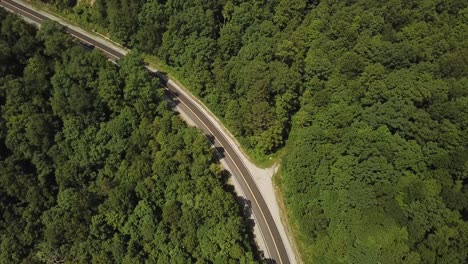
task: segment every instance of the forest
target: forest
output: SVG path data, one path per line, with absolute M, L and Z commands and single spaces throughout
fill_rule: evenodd
M 40 31 L 0 8 L 0 256 L 0 263 L 205 263 L 254 263 L 259 262 L 248 225 L 242 214 L 243 209 L 227 184 L 226 174 L 216 162 L 216 158 L 204 135 L 194 128 L 188 128 L 172 109 L 163 95 L 157 80 L 144 69 L 142 57 L 133 52 L 115 66 L 97 51 L 92 51 L 72 41 L 59 25 L 51 22 L 42 25 Z
M 245 147 L 257 156 L 276 154 L 281 151 L 281 167 L 277 178 L 301 255 L 305 263 L 468 263 L 468 118 L 468 2 L 464 0 L 392 0 L 386 1 L 364 0 L 219 0 L 215 1 L 141 0 L 99 0 L 93 1 L 43 0 L 52 8 L 83 26 L 105 32 L 113 39 L 134 50 L 155 56 L 178 71 L 191 84 L 188 88 L 216 114 Z

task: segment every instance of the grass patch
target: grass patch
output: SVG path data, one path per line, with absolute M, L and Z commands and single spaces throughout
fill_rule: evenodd
M 286 232 L 288 237 L 292 238 L 291 245 L 293 250 L 298 258 L 298 263 L 310 263 L 311 258 L 312 260 L 313 253 L 311 248 L 304 238 L 300 230 L 298 223 L 295 218 L 291 215 L 291 211 L 286 202 L 285 203 L 285 198 L 282 185 L 282 181 L 281 170 L 279 169 L 277 173 L 273 177 L 273 184 L 275 195 L 277 198 L 280 211 L 280 218 L 285 227 Z

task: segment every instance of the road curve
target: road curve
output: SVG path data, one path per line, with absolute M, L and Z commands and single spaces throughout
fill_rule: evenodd
M 243 191 L 245 196 L 251 203 L 251 209 L 257 224 L 263 236 L 270 258 L 278 263 L 286 264 L 290 262 L 286 249 L 273 218 L 264 200 L 249 171 L 224 134 L 225 132 L 217 128 L 200 108 L 193 96 L 185 92 L 160 72 L 147 67 L 152 72 L 158 76 L 162 80 L 166 87 L 166 93 L 193 122 L 208 135 L 212 144 L 219 148 L 220 147 L 224 149 L 224 158 L 230 169 Z M 112 60 L 117 60 L 124 57 L 125 53 L 117 50 L 108 45 L 97 41 L 84 34 L 70 28 L 66 26 L 66 31 L 80 41 L 93 46 L 101 50 Z M 0 6 L 18 14 L 36 23 L 41 23 L 49 18 L 22 4 L 11 0 L 0 0 Z

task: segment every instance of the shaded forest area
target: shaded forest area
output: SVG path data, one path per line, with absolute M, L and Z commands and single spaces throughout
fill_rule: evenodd
M 280 182 L 304 260 L 313 263 L 467 263 L 468 240 L 468 2 L 464 0 L 392 0 L 386 1 L 364 0 L 275 0 L 193 1 L 159 0 L 149 1 L 97 0 L 92 3 L 56 0 L 52 3 L 64 12 L 72 13 L 78 22 L 100 28 L 125 45 L 157 56 L 167 64 L 177 68 L 192 85 L 191 90 L 205 101 L 245 146 L 261 154 L 273 153 L 287 144 L 288 148 L 281 169 Z
M 39 31 L 0 8 L 0 263 L 189 263 L 255 263 L 254 251 L 246 221 L 242 217 L 242 209 L 226 186 L 226 177 L 215 162 L 214 154 L 205 137 L 197 130 L 186 126 L 167 105 L 156 78 L 150 76 L 142 66 L 143 60 L 136 54 L 128 55 L 117 67 L 96 51 L 90 51 L 76 44 L 54 23 L 44 24 Z

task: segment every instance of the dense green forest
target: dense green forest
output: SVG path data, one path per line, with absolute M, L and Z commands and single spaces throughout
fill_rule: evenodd
M 183 1 L 173 0 L 133 1 L 125 0 L 63 1 L 51 1 L 54 6 L 84 25 L 95 27 L 127 46 L 159 57 L 162 61 L 178 70 L 192 84 L 189 88 L 217 114 L 246 147 L 260 154 L 270 154 L 287 145 L 280 173 L 280 184 L 304 260 L 309 263 L 468 263 L 468 2 L 464 0 L 321 0 L 259 0 Z
M 468 12 L 468 1 L 323 1 L 309 13 L 297 32 L 306 38 L 307 52 L 304 57 L 303 70 L 304 91 L 300 100 L 300 108 L 293 118 L 293 127 L 289 140 L 291 150 L 282 163 L 282 185 L 290 213 L 298 226 L 298 232 L 305 258 L 314 263 L 468 263 Z
M 255 262 L 254 251 L 246 221 L 242 217 L 242 209 L 226 184 L 226 175 L 215 162 L 215 156 L 206 139 L 198 130 L 187 127 L 174 113 L 163 97 L 156 78 L 149 75 L 142 66 L 142 59 L 136 54 L 128 55 L 117 67 L 96 51 L 90 51 L 72 42 L 57 24 L 47 23 L 39 31 L 0 8 L 0 263 L 251 263 Z

